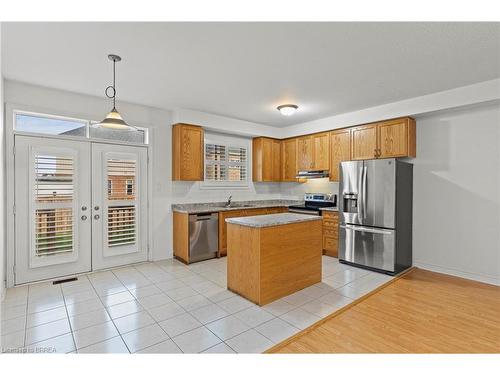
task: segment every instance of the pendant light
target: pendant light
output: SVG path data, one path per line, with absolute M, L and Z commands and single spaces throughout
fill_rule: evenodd
M 121 61 L 121 57 L 117 55 L 111 54 L 107 56 L 113 63 L 113 85 L 109 86 L 105 89 L 105 95 L 109 98 L 113 100 L 113 107 L 111 111 L 107 114 L 105 118 L 102 122 L 98 124 L 99 127 L 116 130 L 122 130 L 133 131 L 138 129 L 133 126 L 129 125 L 125 122 L 116 108 L 116 84 L 115 76 L 116 78 L 115 68 L 116 62 Z

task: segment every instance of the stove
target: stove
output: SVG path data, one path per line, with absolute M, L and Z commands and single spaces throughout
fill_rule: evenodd
M 289 212 L 305 214 L 316 215 L 321 215 L 321 211 L 320 208 L 329 207 L 336 207 L 337 199 L 337 194 L 313 193 L 306 193 L 304 196 L 304 205 L 289 206 Z

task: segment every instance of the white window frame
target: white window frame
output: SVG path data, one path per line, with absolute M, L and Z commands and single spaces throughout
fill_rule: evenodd
M 87 119 L 69 116 L 56 115 L 43 112 L 37 112 L 19 109 L 12 109 L 12 135 L 17 135 L 15 134 L 33 136 L 61 139 L 65 139 L 100 142 L 107 142 L 115 144 L 121 144 L 141 146 L 149 146 L 149 128 L 133 125 L 137 129 L 144 132 L 144 143 L 130 142 L 105 138 L 92 138 L 90 135 L 90 127 L 95 125 L 98 121 L 91 119 Z M 38 133 L 19 131 L 16 128 L 16 115 L 24 115 L 28 116 L 59 120 L 63 120 L 79 122 L 85 125 L 85 135 L 83 136 L 60 135 L 56 134 Z
M 224 145 L 228 150 L 228 147 L 238 147 L 246 149 L 246 181 L 209 181 L 205 180 L 200 183 L 200 189 L 212 190 L 221 189 L 232 188 L 245 190 L 250 188 L 251 170 L 251 140 L 247 138 L 226 135 L 215 133 L 211 133 L 205 132 L 204 145 L 203 151 L 205 156 L 206 144 L 215 144 Z M 206 166 L 206 161 L 204 161 L 204 169 Z M 205 177 L 205 171 L 204 173 L 204 179 Z

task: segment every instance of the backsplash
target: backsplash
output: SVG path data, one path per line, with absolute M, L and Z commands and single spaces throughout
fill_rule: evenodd
M 293 183 L 289 182 L 277 183 L 250 183 L 248 188 L 229 188 L 213 189 L 203 188 L 199 182 L 187 182 L 177 181 L 172 184 L 172 203 L 193 203 L 218 202 L 225 201 L 231 194 L 234 201 L 249 200 L 284 199 L 303 199 L 303 195 L 307 192 L 312 192 L 331 193 L 338 194 L 339 184 L 336 182 L 331 182 L 326 178 L 321 179 L 311 179 L 304 183 Z
M 303 183 L 292 183 L 288 182 L 279 184 L 281 185 L 281 199 L 302 199 L 304 194 L 312 192 L 317 193 L 332 193 L 338 195 L 339 189 L 339 182 L 330 182 L 328 178 L 321 178 L 319 179 L 310 179 Z
M 202 203 L 206 202 L 223 201 L 227 200 L 228 196 L 231 195 L 234 201 L 247 200 L 281 199 L 282 193 L 280 187 L 280 183 L 250 183 L 248 188 L 237 187 L 233 188 L 229 187 L 225 188 L 202 188 L 200 182 L 186 182 L 176 181 L 172 186 L 172 203 L 193 203 L 197 202 Z

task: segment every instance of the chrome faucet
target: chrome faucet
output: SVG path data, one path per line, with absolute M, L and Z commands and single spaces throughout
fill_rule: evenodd
M 226 204 L 225 205 L 226 207 L 230 207 L 231 206 L 232 196 L 233 195 L 230 195 L 227 200 Z

